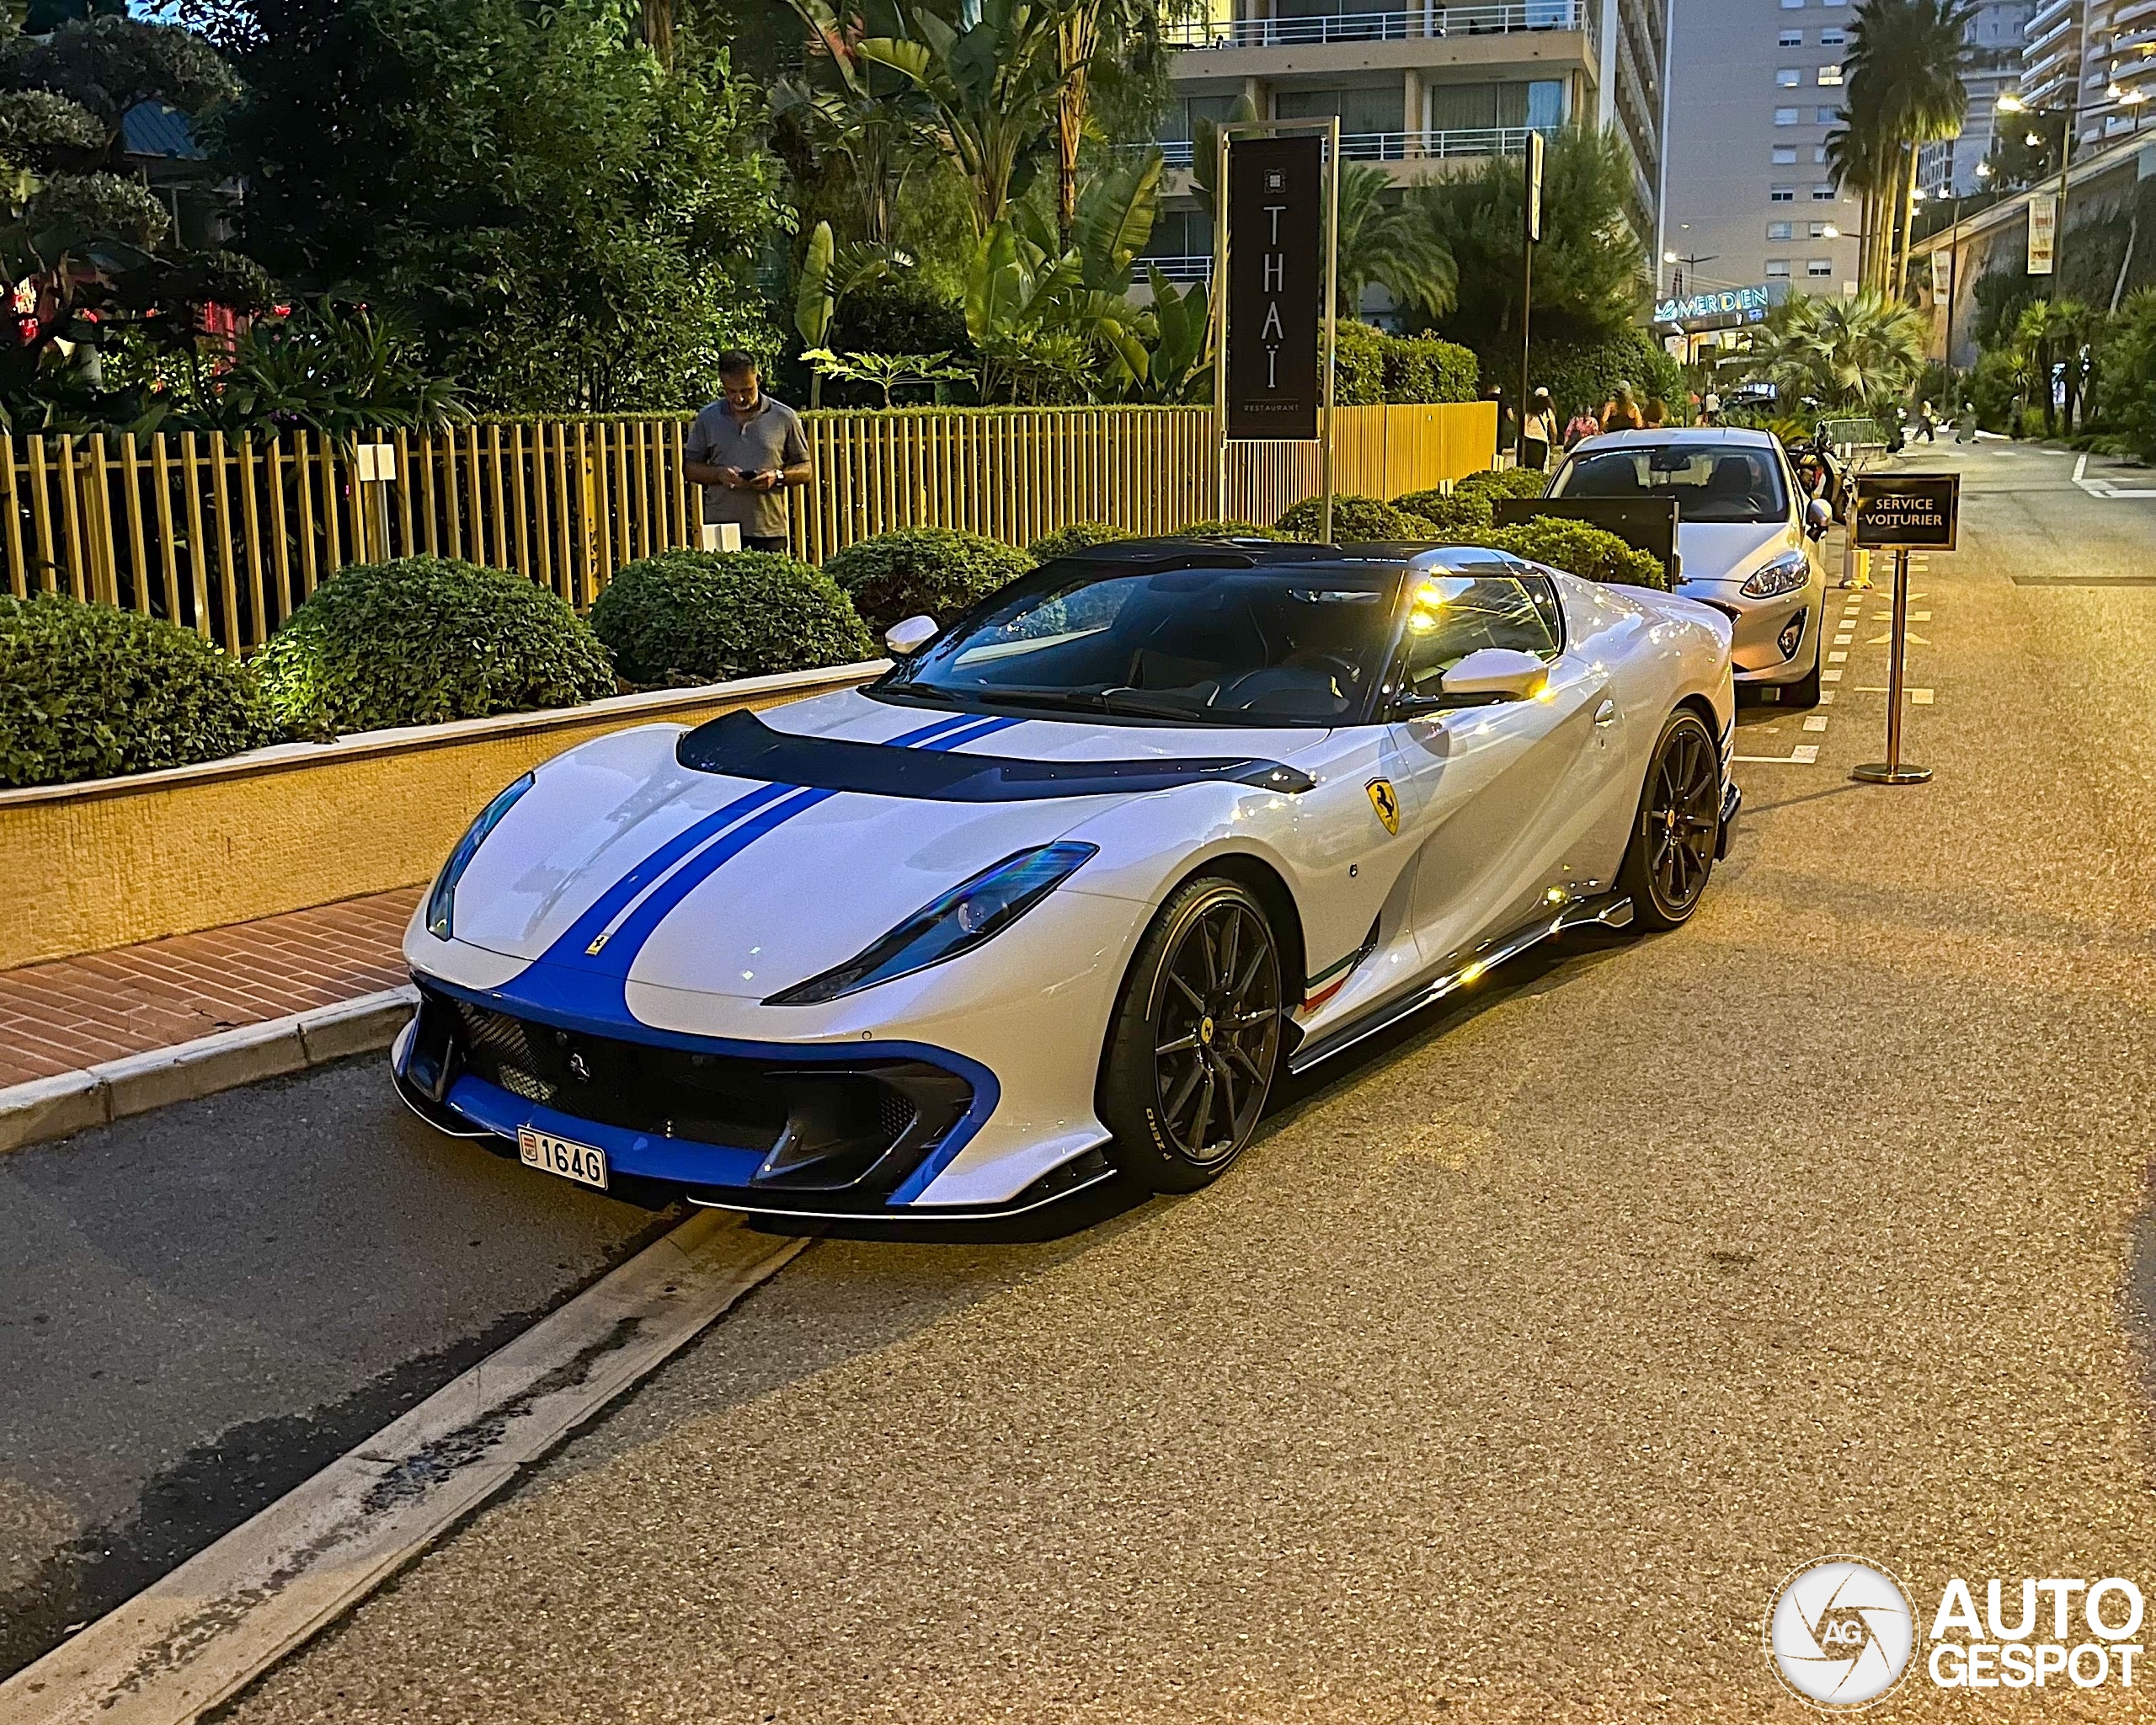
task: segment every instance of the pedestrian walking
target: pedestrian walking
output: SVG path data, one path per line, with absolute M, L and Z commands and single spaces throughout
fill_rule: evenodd
M 1668 424 L 1668 411 L 1666 403 L 1659 398 L 1651 398 L 1644 411 L 1644 425 L 1646 429 L 1655 430 L 1663 429 Z
M 1710 388 L 1705 395 L 1702 403 L 1703 419 L 1705 424 L 1710 426 L 1719 425 L 1722 403 L 1717 393 Z
M 1598 422 L 1593 414 L 1582 406 L 1573 414 L 1566 425 L 1563 435 L 1564 446 L 1568 452 L 1583 440 L 1598 435 L 1600 429 Z
M 1919 433 L 1927 443 L 1935 442 L 1936 417 L 1931 403 L 1927 400 L 1921 403 L 1918 417 L 1918 424 Z
M 1976 411 L 1972 402 L 1964 400 L 1957 415 L 1956 441 L 1961 443 L 1969 443 L 1974 441 L 1977 428 Z
M 1548 471 L 1551 452 L 1559 440 L 1557 416 L 1551 395 L 1546 387 L 1539 387 L 1534 392 L 1524 432 L 1522 466 L 1535 471 Z
M 756 361 L 746 353 L 729 350 L 718 359 L 723 396 L 697 414 L 685 441 L 685 475 L 702 488 L 703 523 L 737 525 L 744 548 L 783 553 L 788 548 L 788 489 L 811 483 L 810 453 L 800 419 L 793 409 L 763 393 Z
M 1604 403 L 1600 418 L 1599 429 L 1604 434 L 1645 429 L 1645 419 L 1629 383 L 1621 382 L 1616 385 L 1614 393 Z

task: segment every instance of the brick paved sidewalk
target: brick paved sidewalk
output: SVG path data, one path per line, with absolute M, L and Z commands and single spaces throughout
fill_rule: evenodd
M 326 1007 L 398 986 L 409 980 L 398 953 L 402 932 L 423 888 L 414 887 L 101 953 L 0 971 L 0 1087 L 177 1044 L 224 1030 Z

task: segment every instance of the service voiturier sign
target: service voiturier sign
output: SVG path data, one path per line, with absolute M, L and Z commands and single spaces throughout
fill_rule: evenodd
M 1324 268 L 1323 139 L 1314 136 L 1237 141 L 1230 147 L 1227 374 L 1225 434 L 1230 440 L 1315 440 L 1319 435 Z
M 1959 475 L 1951 474 L 1903 474 L 1889 477 L 1859 476 L 1855 480 L 1855 511 L 1853 522 L 1853 543 L 1861 550 L 1917 549 L 1955 550 L 1957 533 Z

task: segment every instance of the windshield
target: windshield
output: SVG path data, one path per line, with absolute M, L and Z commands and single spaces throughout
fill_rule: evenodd
M 1635 445 L 1576 452 L 1559 476 L 1551 493 L 1557 497 L 1675 499 L 1683 522 L 1768 524 L 1785 521 L 1788 505 L 1779 457 L 1769 449 L 1696 442 L 1659 445 Z
M 1143 570 L 1071 559 L 1054 562 L 1006 590 L 878 686 L 886 693 L 949 697 L 958 701 L 1190 723 L 1273 726 L 1322 726 L 1356 720 L 1384 668 L 1400 576 L 1396 569 L 1315 563 L 1244 568 L 1191 567 Z

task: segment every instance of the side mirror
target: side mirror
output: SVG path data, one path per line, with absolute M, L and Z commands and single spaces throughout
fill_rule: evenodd
M 1805 510 L 1806 532 L 1808 537 L 1815 541 L 1822 538 L 1828 530 L 1833 520 L 1832 506 L 1825 499 L 1815 497 L 1807 502 Z
M 1481 697 L 1513 701 L 1529 699 L 1540 693 L 1547 678 L 1548 666 L 1539 657 L 1520 650 L 1492 647 L 1470 652 L 1442 676 L 1442 687 L 1446 697 Z
M 900 658 L 910 657 L 928 644 L 938 632 L 939 626 L 932 617 L 922 615 L 905 619 L 890 627 L 885 633 L 885 644 L 894 656 Z

